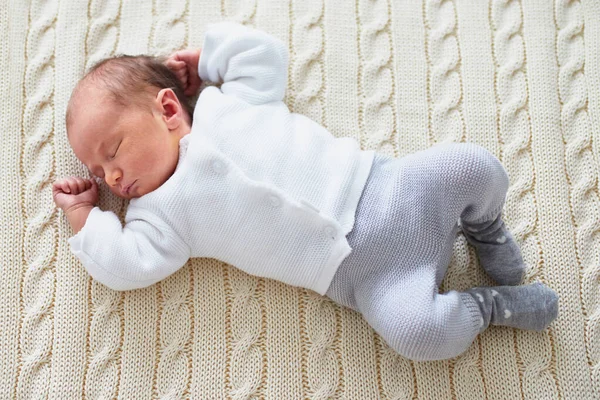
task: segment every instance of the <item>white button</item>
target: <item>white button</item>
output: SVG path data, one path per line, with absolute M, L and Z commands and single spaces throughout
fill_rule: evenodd
M 336 236 L 336 231 L 334 227 L 330 226 L 326 226 L 324 229 L 325 234 L 330 238 L 333 240 L 335 240 Z
M 274 195 L 270 195 L 269 197 L 269 201 L 272 206 L 274 207 L 278 207 L 281 205 L 281 201 L 278 197 Z
M 214 171 L 220 174 L 224 174 L 226 172 L 226 168 L 224 164 L 224 163 L 219 160 L 213 160 L 212 163 L 212 167 Z

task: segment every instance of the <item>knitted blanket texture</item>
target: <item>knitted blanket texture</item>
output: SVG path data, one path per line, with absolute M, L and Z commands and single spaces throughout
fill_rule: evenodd
M 148 399 L 152 398 L 239 399 L 600 399 L 600 72 L 600 2 L 596 0 L 160 0 L 25 0 L 0 3 L 1 160 L 0 399 Z M 288 84 L 285 101 L 293 112 L 303 113 L 326 127 L 333 135 L 356 138 L 362 146 L 398 158 L 444 141 L 476 142 L 499 157 L 511 179 L 502 216 L 521 247 L 528 267 L 526 283 L 541 279 L 560 295 L 559 318 L 545 331 L 537 333 L 493 326 L 479 336 L 466 352 L 451 360 L 415 363 L 394 353 L 358 314 L 311 291 L 251 276 L 214 259 L 194 259 L 172 276 L 148 288 L 126 292 L 113 291 L 91 279 L 69 248 L 70 224 L 52 202 L 52 182 L 62 177 L 88 174 L 70 148 L 65 131 L 65 110 L 72 88 L 88 68 L 101 59 L 122 53 L 164 55 L 178 49 L 201 46 L 207 24 L 225 19 L 266 30 L 289 44 Z M 479 266 L 476 254 L 460 232 L 441 291 L 495 285 Z M 99 206 L 124 217 L 127 205 L 101 185 Z

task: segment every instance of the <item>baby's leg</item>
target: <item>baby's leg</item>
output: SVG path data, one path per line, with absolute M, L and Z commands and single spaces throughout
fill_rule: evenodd
M 455 357 L 467 350 L 480 331 L 482 316 L 479 306 L 473 297 L 454 291 L 439 295 L 435 286 L 435 272 L 420 274 L 416 270 L 408 277 L 399 271 L 389 270 L 391 274 L 384 277 L 380 275 L 374 279 L 368 277 L 355 291 L 353 296 L 356 300 L 357 309 L 365 319 L 390 347 L 404 357 L 417 361 L 425 361 L 447 359 Z
M 453 358 L 467 350 L 477 335 L 485 330 L 490 324 L 507 326 L 529 330 L 543 330 L 556 318 L 558 310 L 558 297 L 552 289 L 540 283 L 520 286 L 505 286 L 472 288 L 464 292 L 450 291 L 440 295 L 434 285 L 434 273 L 416 274 L 402 278 L 398 273 L 385 276 L 380 275 L 374 280 L 368 279 L 353 292 L 358 310 L 378 334 L 397 352 L 407 358 L 417 361 L 427 361 Z
M 502 285 L 515 285 L 521 282 L 525 271 L 525 265 L 522 258 L 520 248 L 502 221 L 501 214 L 509 182 L 508 175 L 499 160 L 491 153 L 483 147 L 470 143 L 456 143 L 444 146 L 450 154 L 443 159 L 453 160 L 447 164 L 448 185 L 457 189 L 464 188 L 463 193 L 458 198 L 465 198 L 464 208 L 460 216 L 462 230 L 468 242 L 472 244 L 475 248 L 482 267 L 495 281 Z

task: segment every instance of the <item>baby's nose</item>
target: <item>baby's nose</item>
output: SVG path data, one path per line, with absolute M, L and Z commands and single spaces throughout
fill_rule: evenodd
M 121 180 L 121 174 L 115 171 L 116 172 L 110 172 L 112 173 L 106 175 L 106 181 L 108 185 L 112 186 L 116 186 Z

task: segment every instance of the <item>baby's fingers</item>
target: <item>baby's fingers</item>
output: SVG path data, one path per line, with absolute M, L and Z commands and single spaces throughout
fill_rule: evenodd
M 55 188 L 60 190 L 65 193 L 69 194 L 73 194 L 75 195 L 88 189 L 91 187 L 91 184 L 82 178 L 78 177 L 71 177 L 60 180 L 53 185 Z
M 98 190 L 98 183 L 96 179 L 93 178 L 89 180 L 90 186 L 93 192 L 95 191 L 96 193 Z
M 60 181 L 55 183 L 55 185 L 60 191 L 70 194 L 71 192 L 71 188 L 68 179 L 64 179 Z
M 54 197 L 57 193 L 65 192 L 63 185 L 64 182 L 61 180 L 59 181 L 55 181 L 53 184 L 53 188 L 52 188 Z
M 184 61 L 179 61 L 172 58 L 171 58 L 166 61 L 165 65 L 170 69 L 176 71 L 187 68 L 186 67 L 186 65 Z
M 59 193 L 62 193 L 71 194 L 71 188 L 67 179 L 62 179 L 53 183 L 53 195 L 55 195 Z
M 92 188 L 92 180 L 90 179 L 86 179 L 78 177 L 77 180 L 78 190 L 79 188 L 79 193 L 85 192 L 86 191 Z
M 184 83 L 187 82 L 188 78 L 188 76 L 186 70 L 180 70 L 176 72 L 175 73 L 175 74 L 179 81 Z
M 66 179 L 66 188 L 65 192 L 68 193 L 73 194 L 75 195 L 79 193 L 79 190 L 77 181 L 75 177 L 70 177 Z

